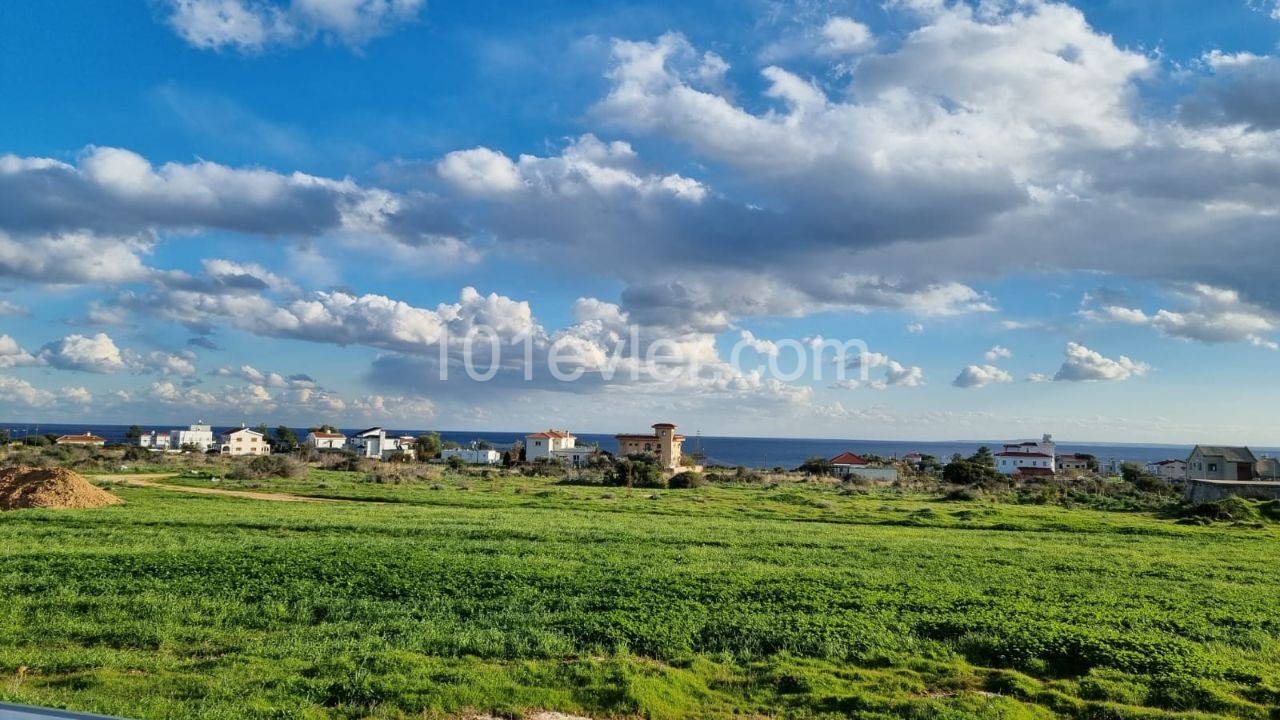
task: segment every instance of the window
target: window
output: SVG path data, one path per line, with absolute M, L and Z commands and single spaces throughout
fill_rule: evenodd
M 1217 464 L 1215 463 L 1210 463 L 1208 468 L 1210 472 L 1216 472 L 1217 470 Z

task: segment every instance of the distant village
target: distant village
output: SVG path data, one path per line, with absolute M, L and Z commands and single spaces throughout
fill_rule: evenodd
M 1187 500 L 1206 502 L 1234 496 L 1280 499 L 1280 458 L 1256 455 L 1249 447 L 1196 445 L 1187 458 L 1171 458 L 1136 466 L 1144 475 L 1183 488 Z M 1059 453 L 1051 434 L 1044 434 L 1040 440 L 1006 442 L 997 453 L 982 447 L 983 459 L 952 457 L 951 463 L 980 463 L 1001 475 L 1024 480 L 1085 475 L 1120 477 L 1135 465 L 1076 453 Z M 578 438 L 567 430 L 550 429 L 526 434 L 523 441 L 504 452 L 483 442 L 464 447 L 446 443 L 421 459 L 453 464 L 484 466 L 520 463 L 549 463 L 580 469 L 611 453 L 595 445 L 578 445 Z M 271 455 L 277 448 L 263 430 L 243 426 L 215 434 L 211 425 L 199 421 L 184 429 L 144 433 L 133 439 L 138 446 L 157 453 L 204 452 L 234 457 Z M 358 457 L 390 462 L 419 459 L 421 437 L 389 435 L 382 427 L 371 427 L 349 436 L 328 425 L 308 432 L 297 444 L 323 452 L 344 452 Z M 845 452 L 829 459 L 814 458 L 799 469 L 842 478 L 891 483 L 897 481 L 901 470 L 925 473 L 943 466 L 936 458 L 916 452 L 890 459 Z M 685 435 L 678 434 L 675 423 L 652 424 L 651 433 L 615 435 L 617 457 L 646 457 L 669 475 L 703 470 L 700 454 L 684 454 Z M 87 433 L 57 437 L 58 445 L 106 446 L 106 438 Z

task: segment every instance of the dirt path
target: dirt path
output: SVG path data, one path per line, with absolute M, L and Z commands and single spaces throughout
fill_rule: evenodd
M 197 487 L 169 484 L 156 481 L 176 477 L 171 474 L 144 474 L 140 475 L 111 475 L 91 476 L 96 480 L 123 484 L 136 487 L 154 488 L 199 494 L 224 496 L 267 501 L 315 503 L 334 502 L 338 501 L 321 498 L 309 497 L 277 492 L 263 492 Z

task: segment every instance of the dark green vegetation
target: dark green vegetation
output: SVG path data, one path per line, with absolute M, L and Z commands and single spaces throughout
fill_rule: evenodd
M 501 476 L 458 478 L 313 470 L 306 478 L 219 482 L 221 487 L 273 489 L 350 499 L 331 503 L 276 503 L 137 488 L 118 488 L 127 505 L 92 511 L 20 511 L 0 516 L 0 699 L 149 718 L 349 718 L 450 717 L 469 708 L 511 714 L 543 707 L 604 717 L 1024 717 L 1131 718 L 1166 716 L 1275 718 L 1280 699 L 1280 529 L 1268 522 L 1242 524 L 1219 516 L 1203 527 L 1171 513 L 1102 511 L 1024 498 L 869 491 L 805 483 L 661 490 L 556 485 L 553 480 Z M 211 487 L 207 479 L 173 481 Z M 1269 516 L 1254 506 L 1250 521 Z

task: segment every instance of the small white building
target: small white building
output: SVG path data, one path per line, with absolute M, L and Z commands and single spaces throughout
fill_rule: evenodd
M 898 478 L 897 468 L 872 464 L 868 459 L 851 452 L 845 452 L 829 460 L 833 474 L 842 479 L 860 478 L 871 481 L 895 482 Z
M 441 451 L 440 459 L 447 462 L 450 458 L 457 457 L 467 464 L 476 465 L 495 465 L 501 462 L 501 453 L 493 449 L 481 449 L 473 446 L 472 448 L 461 448 L 445 449 Z
M 1187 477 L 1187 461 L 1180 459 L 1167 459 L 1146 464 L 1146 469 L 1149 474 L 1154 475 L 1168 482 L 1175 483 L 1180 483 L 1185 481 Z
M 170 430 L 170 436 L 169 447 L 180 450 L 192 445 L 201 452 L 206 452 L 218 447 L 211 426 L 201 422 L 189 426 L 187 430 Z
M 593 446 L 573 446 L 575 447 L 557 449 L 552 451 L 552 457 L 556 460 L 572 468 L 579 468 L 587 466 L 591 459 L 600 452 L 598 448 Z
M 138 440 L 139 446 L 153 451 L 164 452 L 170 449 L 170 433 L 158 433 L 154 430 L 149 433 L 144 433 Z
M 534 462 L 540 459 L 545 460 L 550 460 L 554 458 L 554 452 L 576 448 L 576 437 L 567 431 L 551 430 L 526 435 L 525 452 L 525 462 Z
M 345 448 L 347 440 L 346 436 L 340 433 L 335 433 L 319 431 L 310 431 L 305 439 L 303 443 L 319 450 L 341 450 Z
M 350 439 L 350 447 L 358 455 L 362 457 L 385 460 L 395 457 L 407 457 L 411 459 L 415 456 L 415 449 L 416 441 L 411 437 L 388 437 L 384 429 L 380 427 L 375 427 L 359 432 Z
M 220 453 L 224 455 L 235 456 L 255 456 L 272 454 L 268 439 L 261 433 L 243 426 L 221 434 Z
M 1045 434 L 1040 441 L 1027 441 L 1005 444 L 1002 451 L 994 454 L 997 471 L 1005 475 L 1024 474 L 1033 474 L 1040 475 L 1056 473 L 1056 446 L 1050 434 Z

